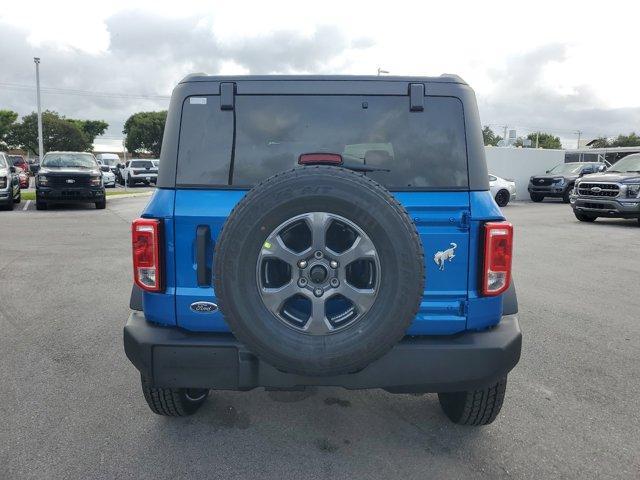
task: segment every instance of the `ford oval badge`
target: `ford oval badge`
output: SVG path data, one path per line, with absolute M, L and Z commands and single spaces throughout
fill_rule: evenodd
M 190 307 L 191 310 L 198 313 L 212 313 L 218 311 L 218 306 L 214 303 L 203 301 L 199 301 L 191 304 Z

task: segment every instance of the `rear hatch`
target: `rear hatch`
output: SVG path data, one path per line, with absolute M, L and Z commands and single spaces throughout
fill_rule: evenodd
M 203 312 L 193 305 L 202 302 L 219 303 L 212 286 L 213 247 L 225 220 L 239 199 L 255 184 L 278 172 L 296 167 L 299 154 L 317 152 L 340 153 L 346 161 L 389 170 L 366 173 L 392 191 L 414 220 L 424 247 L 425 288 L 420 309 L 408 333 L 413 334 L 448 334 L 464 330 L 467 320 L 470 259 L 470 201 L 463 104 L 458 98 L 446 96 L 426 96 L 418 101 L 409 95 L 245 95 L 238 93 L 231 100 L 219 95 L 188 96 L 182 105 L 175 198 L 175 251 L 175 275 L 176 322 L 182 328 L 199 331 L 228 331 L 220 312 Z M 413 108 L 421 100 L 424 108 Z

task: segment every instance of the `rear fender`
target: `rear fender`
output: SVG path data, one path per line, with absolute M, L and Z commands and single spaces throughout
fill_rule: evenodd
M 142 305 L 146 319 L 151 322 L 171 326 L 176 326 L 175 287 L 176 283 L 175 276 L 175 230 L 174 213 L 175 191 L 171 189 L 157 189 L 146 206 L 141 216 L 145 218 L 154 218 L 163 220 L 163 230 L 164 242 L 162 246 L 164 254 L 162 255 L 164 264 L 165 291 L 159 293 L 142 291 Z
M 483 225 L 489 221 L 502 221 L 506 219 L 489 191 L 475 191 L 470 193 L 471 220 L 470 224 L 470 254 L 468 284 L 469 302 L 468 300 L 467 330 L 482 330 L 495 325 L 500 321 L 503 310 L 503 298 L 506 294 L 495 296 L 481 296 L 481 272 L 483 260 L 483 244 L 484 240 Z

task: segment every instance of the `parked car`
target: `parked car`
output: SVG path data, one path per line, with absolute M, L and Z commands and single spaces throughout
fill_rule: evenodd
M 530 197 L 533 202 L 539 202 L 543 201 L 545 197 L 562 198 L 564 203 L 569 203 L 576 179 L 582 176 L 596 172 L 603 171 L 606 167 L 604 163 L 594 162 L 570 162 L 560 164 L 547 171 L 545 175 L 531 176 L 528 186 Z
M 28 164 L 29 162 L 29 172 L 33 177 L 38 172 L 39 168 L 39 159 L 40 158 L 36 157 L 34 158 L 30 158 Z
M 381 388 L 394 393 L 437 392 L 445 415 L 458 424 L 481 425 L 492 422 L 502 407 L 509 372 L 520 359 L 521 343 L 515 287 L 511 279 L 512 229 L 491 195 L 475 93 L 457 76 L 438 77 L 314 77 L 221 77 L 189 76 L 174 89 L 167 117 L 157 189 L 132 229 L 134 285 L 130 302 L 132 310 L 124 328 L 124 352 L 140 372 L 143 394 L 152 412 L 176 417 L 194 413 L 206 399 L 209 389 L 248 390 L 256 387 L 296 389 L 324 384 L 355 389 Z
M 22 170 L 28 174 L 30 171 L 29 165 L 22 155 L 8 155 L 8 157 L 13 166 L 21 168 Z
M 127 186 L 132 187 L 140 183 L 144 183 L 145 185 L 156 184 L 158 172 L 158 168 L 154 164 L 152 160 L 142 159 L 133 159 L 125 164 L 125 168 L 121 170 L 121 174 L 123 181 Z
M 91 153 L 81 152 L 47 152 L 43 158 L 40 169 L 36 178 L 36 209 L 45 211 L 50 205 L 58 203 L 94 203 L 97 209 L 104 209 L 106 205 L 106 195 L 101 172 L 95 158 Z
M 118 166 L 120 159 L 118 155 L 113 153 L 100 153 L 95 155 L 97 162 L 101 165 L 105 165 L 109 167 L 112 173 L 117 174 Z
M 22 168 L 18 167 L 16 167 L 16 173 L 18 177 L 21 190 L 22 189 L 28 189 L 29 187 L 30 178 L 28 174 Z
M 115 188 L 116 184 L 116 178 L 115 174 L 111 171 L 110 166 L 106 165 L 100 165 L 100 169 L 102 173 L 103 183 L 105 187 L 111 187 Z
M 15 203 L 20 203 L 21 199 L 21 191 L 18 177 L 16 173 L 16 167 L 14 167 L 6 154 L 0 151 L 0 208 L 8 210 L 12 210 Z
M 516 200 L 516 186 L 514 181 L 509 179 L 504 179 L 500 177 L 489 174 L 489 180 L 490 190 L 498 206 L 503 207 L 507 205 L 510 200 Z
M 614 163 L 606 172 L 586 175 L 576 181 L 574 193 L 571 199 L 572 208 L 577 219 L 584 222 L 593 222 L 599 217 L 638 219 L 640 226 L 640 154 L 631 154 Z

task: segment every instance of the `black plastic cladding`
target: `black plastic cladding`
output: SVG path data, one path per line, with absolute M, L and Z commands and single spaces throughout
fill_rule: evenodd
M 190 96 L 220 95 L 220 83 L 234 83 L 236 88 L 236 95 L 284 94 L 383 95 L 396 95 L 409 96 L 410 84 L 424 84 L 425 96 L 445 96 L 456 97 L 462 102 L 465 118 L 468 163 L 469 191 L 489 190 L 488 176 L 480 120 L 475 95 L 472 89 L 457 76 L 449 75 L 438 77 L 396 77 L 324 76 L 256 76 L 216 77 L 197 74 L 186 77 L 173 91 L 166 122 L 161 153 L 161 168 L 159 173 L 157 186 L 161 188 L 175 188 L 182 106 L 185 99 Z M 424 108 L 429 109 L 428 98 L 424 103 Z

